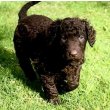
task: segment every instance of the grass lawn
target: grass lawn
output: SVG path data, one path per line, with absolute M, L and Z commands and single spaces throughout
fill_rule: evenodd
M 14 49 L 13 46 L 13 36 L 15 28 L 17 24 L 18 17 L 18 13 L 21 7 L 26 2 L 0 2 L 0 110 L 110 110 L 110 2 L 42 2 L 37 5 L 33 6 L 28 12 L 28 14 L 40 14 L 45 15 L 53 19 L 69 17 L 74 17 L 87 18 L 95 28 L 97 33 L 96 37 L 96 43 L 94 47 L 92 49 L 87 43 L 86 54 L 86 61 L 81 72 L 80 83 L 79 87 L 75 90 L 65 94 L 59 96 L 61 99 L 62 103 L 59 105 L 55 106 L 51 104 L 46 102 L 47 101 L 42 98 L 44 94 L 40 91 L 38 82 L 32 83 L 28 82 L 24 76 L 22 71 L 17 62 Z

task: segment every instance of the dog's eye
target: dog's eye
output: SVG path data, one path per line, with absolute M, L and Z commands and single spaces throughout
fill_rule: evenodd
M 67 37 L 63 35 L 62 38 L 62 39 L 66 40 L 67 38 Z
M 80 41 L 83 41 L 84 40 L 84 36 L 82 34 L 79 38 Z
M 78 38 L 83 39 L 85 37 L 82 35 Z
M 63 35 L 62 37 L 62 41 L 65 42 L 67 39 L 67 37 Z

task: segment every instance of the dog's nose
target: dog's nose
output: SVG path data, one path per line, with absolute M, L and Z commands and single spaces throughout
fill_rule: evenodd
M 81 55 L 79 54 L 77 50 L 73 50 L 70 52 L 70 56 L 73 60 L 73 58 L 78 59 L 80 59 Z
M 74 51 L 71 51 L 71 55 L 75 57 L 77 57 L 78 53 L 76 50 L 72 50 Z

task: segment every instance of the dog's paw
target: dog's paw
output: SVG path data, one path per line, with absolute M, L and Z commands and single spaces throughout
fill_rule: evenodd
M 58 98 L 55 98 L 47 100 L 50 102 L 48 103 L 51 103 L 55 105 L 57 105 L 61 103 L 61 100 Z

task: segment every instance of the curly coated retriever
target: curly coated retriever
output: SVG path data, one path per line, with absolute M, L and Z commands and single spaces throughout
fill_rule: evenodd
M 92 47 L 95 42 L 95 37 L 96 33 L 92 26 L 91 27 L 87 20 L 78 18 L 71 18 L 59 19 L 55 21 L 54 21 L 49 18 L 45 16 L 39 15 L 35 15 L 27 16 L 27 10 L 32 6 L 39 2 L 38 1 L 34 2 L 30 1 L 32 2 L 29 2 L 23 6 L 19 13 L 19 20 L 14 36 L 14 45 L 17 57 L 19 61 L 21 67 L 25 74 L 28 79 L 32 81 L 36 79 L 36 73 L 38 73 L 41 81 L 42 83 L 43 89 L 46 96 L 49 101 L 50 102 L 54 104 L 58 104 L 60 101 L 58 97 L 58 92 L 62 90 L 67 92 L 76 89 L 79 84 L 80 73 L 81 67 L 84 62 L 84 53 L 86 45 L 87 40 L 88 41 L 91 47 Z

